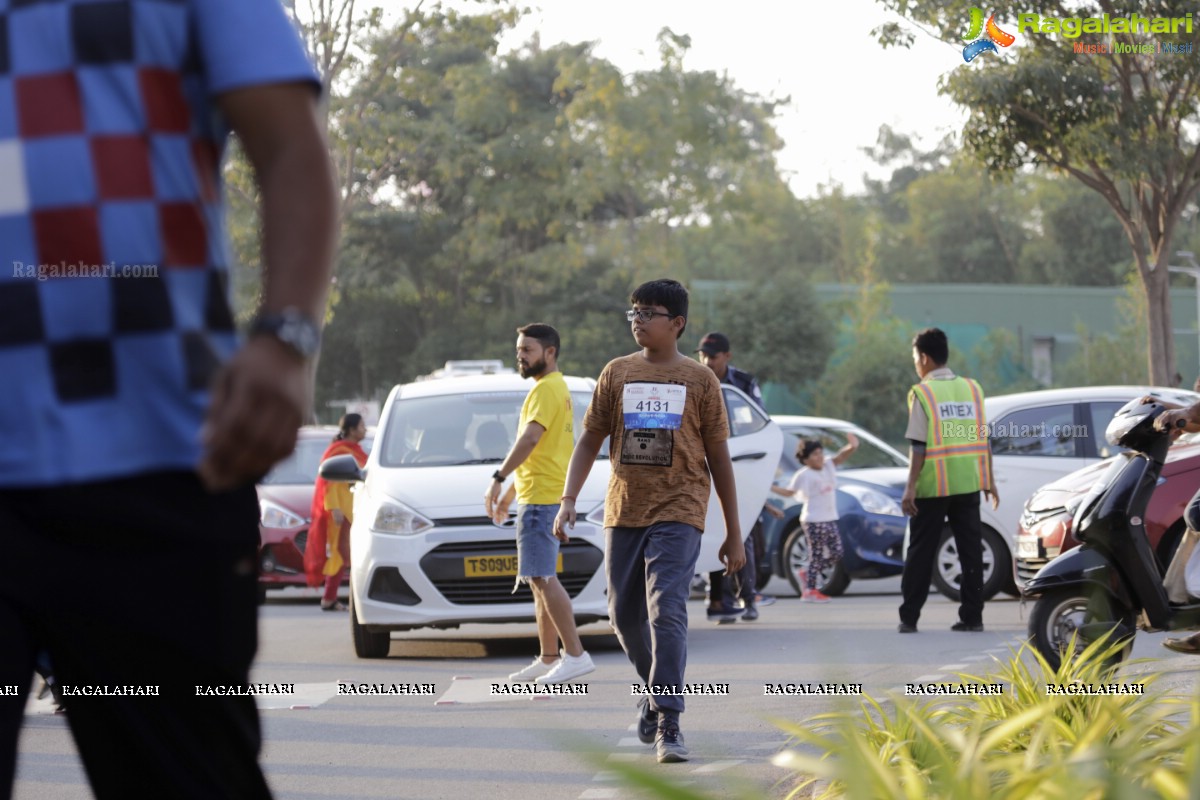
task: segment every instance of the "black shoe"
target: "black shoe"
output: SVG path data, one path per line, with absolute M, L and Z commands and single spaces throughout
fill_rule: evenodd
M 655 743 L 658 726 L 659 713 L 651 708 L 647 697 L 639 701 L 640 708 L 638 717 L 637 728 L 638 738 L 642 743 L 651 744 Z
M 917 633 L 918 631 L 916 624 L 912 624 L 901 622 L 898 626 L 898 632 L 903 634 L 908 633 Z
M 674 763 L 687 761 L 688 752 L 684 744 L 683 736 L 680 731 L 677 723 L 673 720 L 666 720 L 662 726 L 658 728 L 655 741 L 657 758 L 658 763 Z
M 716 624 L 734 622 L 743 617 L 746 609 L 728 605 L 722 604 L 717 608 L 708 608 L 706 613 L 708 621 L 718 623 Z
M 982 623 L 972 624 L 960 621 L 951 626 L 951 631 L 964 632 L 984 632 L 984 627 Z
M 744 615 L 740 618 L 744 621 L 753 621 L 759 619 L 759 614 L 756 607 L 753 605 L 747 605 L 744 610 Z

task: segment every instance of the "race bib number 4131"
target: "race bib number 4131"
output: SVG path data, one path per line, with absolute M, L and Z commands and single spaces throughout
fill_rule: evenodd
M 625 385 L 622 404 L 624 425 L 627 430 L 638 429 L 654 429 L 677 430 L 681 427 L 687 388 L 681 385 L 649 383 L 631 383 Z

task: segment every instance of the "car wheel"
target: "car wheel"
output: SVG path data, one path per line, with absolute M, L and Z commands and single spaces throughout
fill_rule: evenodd
M 1008 563 L 1008 549 L 999 535 L 985 525 L 982 529 L 983 601 L 989 600 L 1002 590 L 1006 580 L 1012 580 L 1011 567 L 1006 570 L 1003 566 Z M 943 530 L 937 553 L 933 581 L 937 589 L 945 596 L 956 603 L 960 600 L 961 567 L 959 563 L 956 545 L 951 531 L 948 526 Z
M 797 526 L 785 537 L 784 556 L 784 564 L 788 579 L 797 595 L 801 594 L 803 589 L 798 576 L 799 570 L 808 568 L 809 558 L 808 541 L 802 526 Z M 843 593 L 850 580 L 842 565 L 839 563 L 822 572 L 818 578 L 817 589 L 826 595 L 835 596 Z
M 354 595 L 352 590 L 349 599 L 349 616 L 355 652 L 359 658 L 385 658 L 389 655 L 391 639 L 390 633 L 386 631 L 379 633 L 368 631 L 358 623 L 354 602 Z

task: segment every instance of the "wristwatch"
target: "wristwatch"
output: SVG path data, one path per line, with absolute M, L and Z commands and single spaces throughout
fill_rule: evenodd
M 270 335 L 291 349 L 304 359 L 309 359 L 316 355 L 320 345 L 321 333 L 318 325 L 298 309 L 290 306 L 277 313 L 266 313 L 258 315 L 250 325 L 249 336 Z
M 496 470 L 492 476 L 494 481 L 502 483 L 506 480 L 506 476 L 502 475 L 500 471 Z

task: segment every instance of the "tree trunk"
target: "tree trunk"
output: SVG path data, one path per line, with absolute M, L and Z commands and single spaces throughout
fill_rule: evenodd
M 1147 339 L 1148 376 L 1151 384 L 1157 386 L 1171 386 L 1176 371 L 1169 291 L 1169 273 L 1164 262 L 1151 269 L 1148 257 L 1139 255 L 1138 265 L 1147 302 Z

